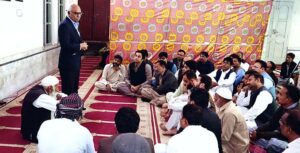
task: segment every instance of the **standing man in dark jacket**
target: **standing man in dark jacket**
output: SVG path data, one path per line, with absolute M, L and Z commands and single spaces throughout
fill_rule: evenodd
M 68 95 L 72 93 L 78 93 L 79 76 L 80 72 L 81 61 L 82 51 L 86 51 L 88 47 L 87 43 L 83 42 L 82 42 L 78 28 L 80 19 L 82 14 L 80 7 L 76 4 L 72 4 L 68 10 L 68 15 L 64 21 L 60 24 L 58 30 L 59 40 L 61 47 L 61 48 L 58 67 L 60 72 L 62 84 L 62 92 L 68 94 Z

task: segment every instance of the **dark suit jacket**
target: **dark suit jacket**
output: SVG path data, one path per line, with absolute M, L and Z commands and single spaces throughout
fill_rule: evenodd
M 58 65 L 59 69 L 75 71 L 79 71 L 80 70 L 81 58 L 82 52 L 80 51 L 80 47 L 81 39 L 71 20 L 67 17 L 64 21 L 61 22 L 58 29 L 59 40 L 61 47 L 61 49 L 59 59 L 59 63 Z
M 163 84 L 159 85 L 159 80 L 160 74 L 157 74 L 155 77 L 156 84 L 153 88 L 157 93 L 161 95 L 164 94 L 165 94 L 169 92 L 174 92 L 177 88 L 178 87 L 177 80 L 173 73 L 170 70 L 166 70 L 162 77 L 162 83 Z
M 99 153 L 112 153 L 112 143 L 114 140 L 118 135 L 117 133 L 116 135 L 114 135 L 108 138 L 101 139 L 99 143 L 98 152 Z M 153 142 L 150 138 L 145 138 L 148 142 L 150 145 L 151 149 L 151 153 L 154 153 L 154 149 Z
M 269 121 L 263 125 L 257 128 L 256 132 L 257 136 L 257 138 L 265 138 L 263 139 L 277 138 L 283 140 L 285 140 L 285 137 L 279 132 L 280 130 L 280 126 L 279 121 L 283 114 L 288 111 L 288 110 L 282 107 L 279 107 L 274 114 L 270 121 Z M 300 110 L 300 104 L 298 103 L 296 107 L 289 109 L 292 110 Z
M 212 111 L 208 108 L 204 108 L 202 114 L 203 121 L 202 126 L 215 134 L 216 138 L 217 138 L 218 144 L 219 153 L 220 153 L 224 152 L 222 150 L 221 136 L 222 130 L 221 125 L 221 121 L 217 115 L 217 114 Z
M 294 61 L 292 62 L 291 62 L 289 66 L 289 70 L 287 72 L 287 62 L 283 62 L 281 66 L 281 70 L 280 75 L 283 79 L 290 77 L 289 76 L 292 72 L 296 66 L 297 65 Z

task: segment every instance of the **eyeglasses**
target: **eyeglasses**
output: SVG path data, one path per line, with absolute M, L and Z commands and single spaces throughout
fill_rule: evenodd
M 78 15 L 83 15 L 85 13 L 79 12 L 72 12 L 73 14 Z

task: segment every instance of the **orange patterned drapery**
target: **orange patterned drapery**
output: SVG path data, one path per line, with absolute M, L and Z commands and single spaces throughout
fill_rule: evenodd
M 182 49 L 195 57 L 197 57 L 201 51 L 205 51 L 209 52 L 211 60 L 216 64 L 220 64 L 221 60 L 229 54 L 241 51 L 244 52 L 245 59 L 251 63 L 261 56 L 265 32 L 266 32 L 268 21 L 272 6 L 272 1 L 256 2 L 243 2 L 235 0 L 142 0 L 111 0 L 110 27 L 110 48 L 111 52 L 110 57 L 112 57 L 116 54 L 121 54 L 124 58 L 125 63 L 129 63 L 133 57 L 133 53 L 139 49 L 147 49 L 154 60 L 156 59 L 160 51 L 165 51 L 169 53 L 170 60 L 176 54 L 177 50 Z

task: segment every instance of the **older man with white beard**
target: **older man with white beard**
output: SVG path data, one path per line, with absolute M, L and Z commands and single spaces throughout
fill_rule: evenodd
M 48 76 L 43 79 L 42 78 L 41 84 L 34 86 L 26 95 L 23 101 L 22 107 L 21 118 L 21 133 L 24 139 L 28 140 L 32 142 L 37 143 L 37 133 L 39 129 L 41 124 L 46 120 L 52 119 L 56 110 L 56 105 L 62 97 L 67 95 L 62 93 L 58 93 L 58 87 L 59 81 L 56 77 L 52 76 Z

